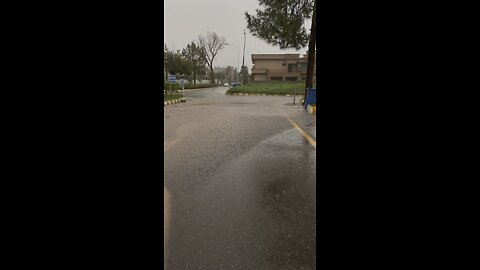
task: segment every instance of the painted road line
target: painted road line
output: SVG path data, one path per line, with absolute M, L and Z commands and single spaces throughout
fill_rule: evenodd
M 170 223 L 171 212 L 170 201 L 170 193 L 166 187 L 164 185 L 164 258 L 167 258 L 169 254 L 168 251 L 168 247 L 167 242 L 168 244 L 170 229 L 169 231 Z M 166 261 L 168 260 L 165 260 L 164 267 L 166 270 Z
M 309 141 L 312 146 L 316 149 L 316 141 L 314 140 L 302 129 L 294 122 L 292 121 L 290 117 L 287 117 L 288 121 L 293 125 L 295 129 L 307 139 L 307 141 Z

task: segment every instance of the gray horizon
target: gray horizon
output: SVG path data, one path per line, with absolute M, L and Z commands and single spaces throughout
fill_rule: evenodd
M 236 67 L 242 65 L 242 61 L 244 40 L 244 30 L 246 30 L 245 59 L 245 64 L 250 72 L 252 65 L 251 54 L 286 53 L 293 53 L 304 54 L 309 50 L 307 46 L 299 50 L 291 49 L 283 50 L 278 47 L 273 46 L 258 38 L 252 36 L 248 29 L 246 29 L 247 23 L 244 13 L 247 11 L 251 14 L 255 14 L 255 9 L 261 8 L 258 4 L 258 0 L 245 0 L 241 1 L 227 0 L 166 0 L 164 3 L 164 42 L 170 50 L 180 50 L 193 41 L 197 43 L 199 35 L 206 35 L 207 31 L 214 32 L 226 38 L 226 42 L 239 46 L 238 64 L 237 61 L 237 48 L 232 46 L 226 46 L 219 54 L 214 62 L 214 67 L 222 67 L 231 66 Z M 307 20 L 304 25 L 308 30 L 311 20 Z

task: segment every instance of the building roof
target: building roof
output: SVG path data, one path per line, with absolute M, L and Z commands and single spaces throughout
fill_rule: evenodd
M 252 60 L 264 59 L 266 60 L 283 59 L 298 59 L 300 54 L 251 54 Z
M 269 60 L 288 59 L 294 59 L 296 60 L 300 58 L 301 60 L 302 58 L 307 59 L 308 57 L 308 50 L 306 53 L 301 55 L 299 54 L 251 54 L 251 56 L 252 60 L 256 60 L 260 59 Z M 316 50 L 315 53 L 316 55 Z

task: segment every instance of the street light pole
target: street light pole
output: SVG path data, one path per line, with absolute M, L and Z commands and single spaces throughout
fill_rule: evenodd
M 228 43 L 224 43 L 226 44 L 224 45 L 233 46 L 237 48 L 237 72 L 239 72 L 239 47 L 233 44 Z
M 245 67 L 244 63 L 245 57 L 245 52 L 246 36 L 246 30 L 244 30 L 244 48 L 243 53 L 242 68 L 241 66 L 242 70 L 242 72 Z M 243 83 L 243 81 L 240 82 Z M 243 78 L 243 73 L 242 76 Z
M 246 32 L 244 29 L 244 48 L 243 55 L 242 66 L 242 70 L 244 66 L 245 55 L 245 51 L 246 37 Z

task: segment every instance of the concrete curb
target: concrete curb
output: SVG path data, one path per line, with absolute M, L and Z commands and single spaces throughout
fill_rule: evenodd
M 214 88 L 212 87 L 204 87 L 200 88 L 191 88 L 182 90 L 163 90 L 166 92 L 170 92 L 170 91 L 174 93 L 181 93 L 185 90 L 185 91 L 190 90 L 196 90 L 210 88 Z
M 186 100 L 183 96 L 182 98 L 179 98 L 174 100 L 166 101 L 164 102 L 164 106 L 171 105 L 182 102 L 186 102 Z
M 242 96 L 280 96 L 293 97 L 293 95 L 287 94 L 277 94 L 273 95 L 261 94 L 257 94 L 239 93 L 226 93 L 228 92 L 224 93 L 227 95 Z M 295 96 L 302 97 L 303 97 L 303 94 L 299 94 Z

